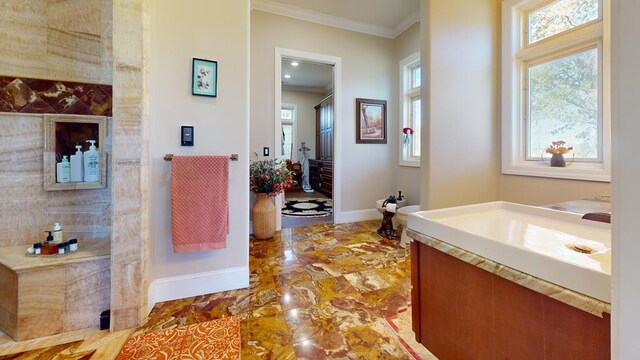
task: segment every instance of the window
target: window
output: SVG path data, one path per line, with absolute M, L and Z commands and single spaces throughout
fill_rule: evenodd
M 421 143 L 420 139 L 421 129 L 421 100 L 420 96 L 421 76 L 420 57 L 419 53 L 414 53 L 400 62 L 400 137 L 400 165 L 420 167 L 420 151 Z
M 608 40 L 607 21 L 603 14 L 607 0 L 572 0 L 540 1 L 506 0 L 503 9 L 503 23 L 505 27 L 503 42 L 502 124 L 503 128 L 502 173 L 509 174 L 601 181 L 610 181 L 610 141 Z M 544 152 L 554 141 L 563 141 L 574 149 L 566 156 L 568 165 L 564 168 L 551 168 L 548 163 L 550 155 Z
M 295 115 L 296 107 L 295 105 L 284 105 L 281 109 L 281 124 L 282 128 L 281 143 L 282 148 L 281 151 L 282 157 L 285 159 L 293 160 L 292 155 L 295 153 L 293 149 L 296 139 Z

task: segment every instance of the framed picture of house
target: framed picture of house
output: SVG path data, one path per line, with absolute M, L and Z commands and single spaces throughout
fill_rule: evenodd
M 204 59 L 193 58 L 192 75 L 192 94 L 202 96 L 217 97 L 217 61 L 206 60 Z
M 379 100 L 356 98 L 356 143 L 361 144 L 387 144 L 386 110 L 387 100 Z

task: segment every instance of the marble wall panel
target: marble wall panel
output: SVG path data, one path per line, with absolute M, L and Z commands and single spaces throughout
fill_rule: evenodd
M 112 295 L 111 302 L 112 330 L 119 330 L 138 326 L 146 315 L 147 269 L 148 224 L 147 207 L 147 139 L 144 129 L 147 121 L 146 114 L 146 71 L 145 66 L 148 53 L 148 4 L 146 0 L 114 0 L 113 13 L 114 99 L 113 160 L 114 165 L 112 243 Z
M 5 266 L 0 265 L 0 329 L 4 329 L 8 333 L 15 333 L 16 329 L 17 308 L 18 304 L 17 299 L 18 290 L 17 275 Z
M 54 268 L 44 268 L 20 274 L 20 280 L 18 284 L 19 303 L 18 304 L 18 327 L 17 336 L 12 336 L 13 338 L 22 340 L 54 334 L 62 332 L 63 326 L 63 313 L 65 298 L 64 286 L 65 280 L 65 273 L 63 267 L 56 267 Z
M 91 82 L 111 84 L 112 62 L 111 46 L 112 32 L 112 13 L 109 0 L 83 0 L 80 7 L 77 0 L 41 0 L 35 1 L 13 0 L 4 0 L 0 14 L 0 75 L 23 76 L 62 80 Z
M 0 247 L 32 244 L 37 241 L 44 241 L 44 231 L 52 228 L 54 222 L 61 222 L 66 238 L 91 239 L 110 237 L 111 229 L 111 191 L 108 187 L 111 179 L 109 170 L 106 189 L 74 191 L 44 191 L 42 166 L 43 160 L 43 115 L 17 114 L 0 114 L 0 186 L 3 190 L 0 194 Z M 108 118 L 107 123 L 108 132 L 105 142 L 106 150 L 110 152 L 112 120 Z
M 63 327 L 65 332 L 92 327 L 99 328 L 99 316 L 101 312 L 109 309 L 110 303 L 110 259 L 103 259 L 101 260 L 76 264 L 72 264 L 65 266 L 65 275 L 67 286 L 65 290 L 65 314 Z M 87 293 L 89 290 L 91 294 Z
M 77 0 L 47 0 L 47 25 L 49 28 L 102 36 L 102 5 L 101 0 L 83 0 L 80 7 Z
M 47 54 L 46 34 L 47 30 L 46 1 L 30 1 L 12 0 L 2 2 L 2 11 L 0 11 L 0 74 L 10 74 L 21 75 L 30 74 L 36 77 L 46 77 L 48 72 L 45 59 Z

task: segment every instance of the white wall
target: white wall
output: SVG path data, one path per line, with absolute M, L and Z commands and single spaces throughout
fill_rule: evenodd
M 401 60 L 416 52 L 420 52 L 420 28 L 419 23 L 416 23 L 400 35 L 394 40 L 395 44 L 395 54 L 396 80 L 395 80 L 398 102 L 398 120 L 400 116 L 400 95 L 399 64 Z M 414 167 L 401 166 L 396 163 L 396 188 L 403 191 L 403 196 L 406 196 L 409 205 L 420 204 L 420 168 Z M 402 134 L 399 120 L 395 125 L 398 130 L 397 136 L 399 141 Z M 397 145 L 394 149 L 394 155 L 398 160 L 400 149 Z
M 341 204 L 342 212 L 375 208 L 375 200 L 383 198 L 396 191 L 395 171 L 397 164 L 398 131 L 397 86 L 397 74 L 393 40 L 348 31 L 253 10 L 251 17 L 251 150 L 261 154 L 264 146 L 274 147 L 274 49 L 278 47 L 340 57 L 342 61 L 342 110 L 336 117 L 336 132 L 342 132 L 342 155 Z M 355 98 L 383 99 L 388 101 L 388 144 L 355 144 Z
M 498 196 L 499 155 L 498 116 L 498 32 L 499 0 L 421 0 L 421 23 L 423 84 L 428 84 L 422 87 L 423 109 L 423 140 L 421 166 L 421 208 L 429 209 L 495 200 Z
M 315 153 L 316 149 L 315 142 L 315 111 L 314 106 L 318 105 L 319 101 L 324 98 L 324 94 L 296 91 L 288 91 L 282 91 L 282 104 L 293 104 L 297 105 L 296 131 L 297 133 L 296 144 L 294 144 L 293 155 L 294 162 L 301 160 L 301 153 L 296 149 L 299 149 L 302 141 L 306 141 L 306 146 L 311 149 L 308 153 L 310 159 L 315 159 Z
M 612 141 L 613 151 L 612 192 L 613 258 L 612 275 L 613 279 L 612 326 L 612 359 L 640 359 L 640 343 L 638 339 L 638 326 L 640 319 L 640 265 L 637 258 L 640 253 L 640 242 L 638 238 L 638 227 L 640 196 L 640 162 L 638 156 L 640 149 L 638 138 L 640 131 L 638 94 L 640 93 L 640 49 L 636 46 L 640 31 L 640 22 L 636 19 L 640 11 L 640 1 L 612 1 L 612 110 Z
M 150 302 L 176 297 L 190 296 L 189 292 L 210 292 L 224 290 L 224 287 L 248 287 L 248 237 L 249 187 L 248 183 L 249 149 L 248 92 L 249 70 L 249 0 L 186 0 L 182 1 L 151 1 L 150 21 L 151 25 L 150 89 L 150 215 Z M 230 228 L 226 249 L 199 253 L 173 254 L 171 232 L 170 183 L 171 163 L 162 159 L 167 152 L 181 155 L 198 154 L 226 155 L 234 153 L 239 154 L 240 161 L 230 162 L 229 203 Z M 218 98 L 191 96 L 191 69 L 193 57 L 206 58 L 218 61 Z M 195 147 L 180 147 L 180 125 L 194 125 Z M 187 286 L 182 285 L 194 278 L 198 278 Z

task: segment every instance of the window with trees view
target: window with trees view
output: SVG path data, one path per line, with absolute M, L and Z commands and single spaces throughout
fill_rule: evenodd
M 503 24 L 508 25 L 503 40 L 503 173 L 609 181 L 609 122 L 605 107 L 608 100 L 605 90 L 608 78 L 605 64 L 608 44 L 604 38 L 606 20 L 603 15 L 605 0 L 572 0 L 538 1 L 507 0 L 503 9 Z M 545 164 L 545 150 L 553 141 L 564 141 L 573 148 L 568 160 L 571 166 L 561 169 L 549 169 Z

